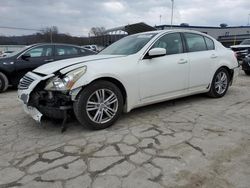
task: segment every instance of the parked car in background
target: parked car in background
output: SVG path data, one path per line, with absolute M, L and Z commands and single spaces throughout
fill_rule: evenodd
M 243 59 L 242 64 L 242 69 L 245 73 L 246 75 L 250 75 L 250 54 L 249 54 Z
M 42 43 L 44 44 L 35 44 L 24 48 L 12 53 L 8 57 L 0 58 L 0 92 L 5 91 L 9 85 L 13 86 L 17 86 L 20 80 L 27 72 L 32 70 L 42 65 L 53 61 L 89 55 L 96 54 L 93 51 L 82 48 L 78 46 L 66 44 Z
M 0 57 L 6 57 L 11 55 L 14 51 L 8 50 L 9 51 L 4 51 L 1 55 L 0 53 Z
M 85 45 L 81 47 L 97 52 L 98 50 L 97 45 Z
M 237 59 L 241 61 L 242 60 L 244 59 L 246 55 L 250 54 L 250 39 L 246 39 L 242 41 L 239 45 L 234 45 L 229 47 L 236 53 L 237 56 Z
M 19 83 L 18 96 L 23 103 L 25 111 L 31 115 L 35 120 L 40 121 L 43 115 L 53 118 L 63 118 L 67 112 L 74 113 L 79 122 L 83 125 L 93 129 L 103 129 L 112 125 L 120 116 L 123 111 L 128 112 L 135 108 L 158 102 L 186 96 L 199 93 L 206 93 L 210 96 L 216 98 L 223 97 L 226 93 L 229 87 L 237 76 L 239 71 L 239 65 L 233 51 L 227 49 L 220 43 L 208 35 L 198 32 L 187 30 L 175 30 L 171 31 L 158 31 L 141 33 L 128 36 L 112 44 L 99 53 L 97 55 L 54 62 L 40 67 L 26 74 Z

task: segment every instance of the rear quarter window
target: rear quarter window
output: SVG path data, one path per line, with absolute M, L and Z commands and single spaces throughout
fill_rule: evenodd
M 207 37 L 203 37 L 205 38 L 205 40 L 207 47 L 208 50 L 214 50 L 215 48 L 215 46 L 213 40 Z

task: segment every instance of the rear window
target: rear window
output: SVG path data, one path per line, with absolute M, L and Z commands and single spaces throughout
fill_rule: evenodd
M 59 45 L 57 46 L 56 47 L 56 55 L 59 56 L 65 56 L 74 55 L 78 55 L 79 53 L 78 48 L 71 46 L 63 46 Z
M 189 53 L 190 52 L 204 51 L 207 50 L 207 47 L 203 36 L 201 35 L 190 33 L 184 33 L 187 43 Z

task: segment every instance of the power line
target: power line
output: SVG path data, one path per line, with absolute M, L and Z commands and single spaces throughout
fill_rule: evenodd
M 34 31 L 44 31 L 41 29 L 34 29 L 28 28 L 14 27 L 4 26 L 0 26 L 0 28 L 7 29 L 19 30 L 23 30 Z

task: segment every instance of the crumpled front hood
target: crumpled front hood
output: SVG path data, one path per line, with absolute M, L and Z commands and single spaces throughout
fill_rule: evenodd
M 33 72 L 42 74 L 47 75 L 51 74 L 67 67 L 68 67 L 72 66 L 76 64 L 89 62 L 93 61 L 97 61 L 114 58 L 121 57 L 120 55 L 91 55 L 89 56 L 80 57 L 76 58 L 73 58 L 62 60 L 57 61 L 43 65 L 39 67 L 32 71 Z

